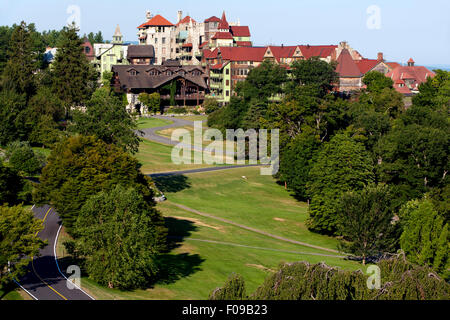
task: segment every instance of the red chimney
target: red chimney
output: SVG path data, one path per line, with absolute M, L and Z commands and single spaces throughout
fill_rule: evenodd
M 379 52 L 377 57 L 377 61 L 380 62 L 384 61 L 383 53 L 381 52 Z

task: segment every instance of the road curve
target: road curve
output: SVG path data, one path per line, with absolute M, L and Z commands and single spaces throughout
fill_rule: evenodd
M 194 122 L 192 121 L 181 119 L 177 117 L 173 117 L 161 116 L 155 115 L 154 118 L 171 121 L 173 123 L 166 126 L 152 128 L 142 129 L 143 135 L 142 137 L 151 141 L 168 145 L 174 146 L 180 143 L 179 142 L 173 141 L 169 138 L 158 135 L 156 132 L 165 130 L 173 128 L 179 128 L 187 126 L 194 126 Z
M 61 221 L 56 211 L 48 205 L 41 207 L 33 207 L 32 210 L 36 218 L 44 221 L 44 229 L 37 234 L 40 238 L 48 241 L 48 245 L 44 248 L 40 250 L 39 256 L 34 258 L 27 268 L 29 272 L 19 279 L 18 283 L 34 300 L 95 300 L 80 288 L 69 289 L 67 285 L 67 277 L 60 268 L 56 255 L 56 244 L 59 234 L 61 226 Z

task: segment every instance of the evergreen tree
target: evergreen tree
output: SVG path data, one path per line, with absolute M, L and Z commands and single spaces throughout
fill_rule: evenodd
M 12 90 L 20 94 L 25 94 L 28 98 L 34 93 L 35 87 L 33 74 L 37 67 L 37 53 L 33 50 L 34 46 L 29 27 L 22 21 L 20 25 L 15 28 L 11 36 L 8 53 L 8 61 L 5 68 L 3 76 L 4 86 L 7 89 Z
M 64 103 L 66 108 L 81 106 L 87 102 L 94 91 L 96 87 L 97 73 L 86 57 L 82 46 L 83 42 L 78 36 L 76 27 L 73 25 L 70 27 L 64 27 L 61 33 L 61 40 L 58 46 L 58 50 L 52 67 L 53 81 L 53 90 Z
M 0 159 L 0 206 L 6 203 L 10 205 L 16 205 L 19 201 L 19 194 L 22 190 L 24 186 L 24 182 L 22 178 L 18 175 L 16 171 L 4 165 Z
M 27 104 L 25 94 L 19 94 L 13 90 L 2 90 L 0 93 L 0 145 L 4 146 L 13 141 L 20 140 L 27 140 L 28 130 L 26 123 L 26 112 L 25 112 Z
M 211 293 L 209 299 L 218 301 L 223 300 L 231 301 L 232 300 L 243 300 L 247 299 L 246 292 L 245 282 L 244 278 L 240 275 L 236 274 L 231 274 L 223 287 L 218 288 Z

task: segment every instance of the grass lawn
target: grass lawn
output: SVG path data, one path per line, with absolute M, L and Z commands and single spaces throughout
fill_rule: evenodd
M 0 300 L 25 300 L 25 299 L 21 294 L 18 289 L 4 291 L 0 288 Z
M 200 168 L 211 167 L 211 165 L 194 165 L 184 164 L 178 165 L 173 163 L 171 158 L 171 154 L 173 147 L 157 143 L 144 139 L 143 140 L 140 145 L 139 151 L 136 155 L 137 158 L 142 165 L 141 169 L 144 174 L 148 174 L 162 172 L 166 172 L 186 170 L 196 169 Z M 192 155 L 192 160 L 194 157 Z
M 276 183 L 272 176 L 261 176 L 258 168 L 242 168 L 226 171 L 210 172 L 185 176 L 186 184 L 191 186 L 175 192 L 165 192 L 166 197 L 172 202 L 184 205 L 196 210 L 223 218 L 284 237 L 295 240 L 332 249 L 337 249 L 338 241 L 334 238 L 312 233 L 306 228 L 305 223 L 308 216 L 306 203 L 301 203 L 292 198 L 284 188 Z M 241 177 L 246 175 L 247 181 Z
M 169 125 L 172 123 L 171 121 L 163 119 L 151 118 L 140 118 L 138 121 L 138 129 L 145 129 L 150 128 L 161 127 Z
M 277 267 L 282 262 L 305 261 L 313 263 L 323 262 L 346 269 L 356 270 L 360 268 L 359 264 L 337 258 L 319 257 L 306 254 L 292 253 L 286 251 L 303 252 L 313 252 L 313 250 L 286 243 L 257 234 L 211 219 L 197 216 L 176 207 L 169 202 L 158 205 L 158 209 L 163 213 L 170 230 L 169 237 L 180 238 L 172 243 L 173 248 L 170 253 L 163 256 L 162 261 L 166 268 L 159 283 L 155 284 L 153 288 L 128 292 L 101 287 L 90 279 L 83 278 L 81 283 L 84 288 L 98 299 L 159 299 L 163 300 L 194 299 L 207 299 L 211 291 L 222 285 L 230 274 L 234 272 L 241 274 L 245 278 L 248 293 L 252 293 Z M 214 241 L 212 243 L 203 241 Z

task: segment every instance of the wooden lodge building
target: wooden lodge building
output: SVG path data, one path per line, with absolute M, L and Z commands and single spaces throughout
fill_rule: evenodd
M 169 105 L 171 101 L 180 106 L 190 106 L 201 105 L 205 98 L 208 88 L 209 77 L 201 66 L 182 66 L 178 60 L 165 60 L 162 65 L 154 65 L 154 50 L 152 45 L 140 45 L 138 46 L 130 46 L 128 49 L 128 59 L 131 65 L 116 65 L 112 67 L 113 76 L 112 85 L 116 92 L 123 92 L 127 94 L 130 109 L 137 108 L 139 104 L 138 97 L 141 92 L 150 93 L 157 92 L 161 95 L 162 105 Z

